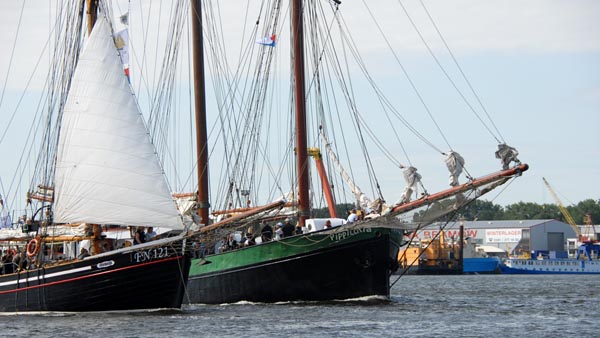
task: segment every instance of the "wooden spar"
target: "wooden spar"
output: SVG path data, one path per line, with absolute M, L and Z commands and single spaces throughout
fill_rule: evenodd
M 243 208 L 239 208 L 224 210 L 214 210 L 210 213 L 213 215 L 217 215 L 234 214 L 251 211 L 253 211 L 261 207 L 259 206 L 260 207 Z M 283 205 L 283 207 L 291 207 L 296 206 L 298 205 L 294 202 L 288 202 Z
M 97 19 L 98 0 L 86 0 L 87 8 L 87 12 L 86 12 L 88 20 L 88 36 L 90 35 Z
M 182 198 L 193 197 L 197 197 L 197 193 L 173 193 L 170 195 L 174 198 Z
M 87 236 L 69 236 L 63 235 L 65 236 L 44 236 L 44 244 L 57 243 L 74 241 L 91 240 L 95 237 Z M 10 238 L 0 239 L 0 242 L 22 242 L 26 243 L 30 241 L 33 237 L 14 237 Z
M 275 202 L 259 207 L 255 208 L 251 211 L 245 212 L 226 219 L 222 221 L 203 227 L 196 231 L 195 233 L 204 233 L 210 231 L 228 224 L 251 216 L 263 212 L 280 207 L 286 204 L 286 200 L 281 200 L 276 202 Z M 195 235 L 193 232 L 188 235 Z
M 308 148 L 308 154 L 314 158 L 319 176 L 321 180 L 321 184 L 323 188 L 328 207 L 329 212 L 331 218 L 336 218 L 335 203 L 332 191 L 326 173 L 323 163 L 321 153 L 319 148 Z
M 201 0 L 192 0 L 191 4 L 192 22 L 193 58 L 194 91 L 195 93 L 195 119 L 198 178 L 198 196 L 197 200 L 198 214 L 201 218 L 201 223 L 208 225 L 209 217 L 209 211 L 208 164 L 206 115 L 205 77 L 202 26 L 202 15 Z
M 295 93 L 294 91 L 295 105 L 296 137 L 296 151 L 298 178 L 298 225 L 304 228 L 306 219 L 310 217 L 309 182 L 307 156 L 306 114 L 305 97 L 304 56 L 304 52 L 302 0 L 292 0 L 292 10 L 293 54 Z
M 526 164 L 521 164 L 513 168 L 497 172 L 455 187 L 430 195 L 428 195 L 420 199 L 410 202 L 402 204 L 392 209 L 391 213 L 395 214 L 409 211 L 427 204 L 450 197 L 469 190 L 497 181 L 504 178 L 508 178 L 528 170 L 529 166 Z
M 28 196 L 32 199 L 33 199 L 44 202 L 52 203 L 53 201 L 53 197 L 51 196 L 41 194 L 37 193 L 35 193 Z

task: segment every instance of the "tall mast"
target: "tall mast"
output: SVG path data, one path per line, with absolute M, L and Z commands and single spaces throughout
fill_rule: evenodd
M 97 14 L 98 4 L 97 0 L 86 0 L 87 6 L 87 11 L 88 33 L 88 37 L 91 33 L 97 18 Z
M 194 89 L 195 95 L 195 119 L 196 139 L 198 178 L 198 197 L 197 195 L 198 214 L 201 218 L 203 224 L 208 225 L 209 208 L 208 177 L 208 159 L 207 138 L 206 115 L 205 79 L 204 58 L 203 51 L 202 18 L 201 0 L 192 0 L 191 4 L 192 22 L 193 60 Z
M 310 211 L 307 151 L 306 118 L 305 93 L 304 62 L 304 52 L 302 0 L 292 0 L 292 16 L 293 52 L 295 89 L 295 105 L 296 135 L 296 148 L 298 179 L 298 222 L 300 226 L 304 227 L 306 219 L 310 217 Z

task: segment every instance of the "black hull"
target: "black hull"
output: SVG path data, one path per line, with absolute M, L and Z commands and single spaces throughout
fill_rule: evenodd
M 0 276 L 0 312 L 30 312 L 51 311 L 66 312 L 135 310 L 165 308 L 181 308 L 190 262 L 189 256 L 181 253 L 181 241 L 178 242 L 179 249 L 173 248 L 173 243 L 156 246 L 145 246 L 136 250 L 122 250 L 112 253 L 95 256 L 90 259 L 80 260 L 44 268 L 23 271 L 19 273 Z
M 242 300 L 255 302 L 308 301 L 321 301 L 356 298 L 366 296 L 378 296 L 389 297 L 390 289 L 389 278 L 395 266 L 398 247 L 390 244 L 390 238 L 388 234 L 342 245 L 325 248 L 281 259 L 216 272 L 190 276 L 188 283 L 188 292 L 191 303 L 219 304 L 237 302 Z

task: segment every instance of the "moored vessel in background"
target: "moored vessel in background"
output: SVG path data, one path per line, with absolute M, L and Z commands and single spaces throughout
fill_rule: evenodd
M 398 261 L 400 265 L 399 273 L 406 274 L 428 275 L 479 274 L 496 274 L 500 273 L 501 252 L 506 256 L 506 252 L 500 249 L 494 248 L 496 252 L 488 254 L 484 248 L 476 244 L 472 238 L 462 239 L 463 229 L 461 225 L 460 230 L 461 237 L 457 238 L 447 239 L 444 231 L 438 231 L 436 237 L 432 239 L 412 240 L 409 245 L 401 249 L 398 255 Z
M 582 243 L 579 247 L 575 258 L 558 258 L 554 255 L 546 253 L 534 253 L 533 257 L 528 259 L 520 258 L 509 258 L 503 261 L 500 267 L 503 274 L 600 274 L 600 245 L 596 242 L 590 242 L 586 243 Z

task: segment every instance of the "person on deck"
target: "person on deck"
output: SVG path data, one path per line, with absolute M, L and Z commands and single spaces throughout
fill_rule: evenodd
M 133 244 L 136 245 L 141 244 L 145 242 L 145 235 L 144 231 L 142 227 L 137 227 L 132 235 L 133 239 Z
M 268 224 L 269 223 L 263 222 L 263 226 L 261 230 L 261 238 L 262 242 L 267 242 L 272 240 L 273 235 L 273 231 L 272 227 Z
M 352 209 L 349 214 L 347 220 L 348 223 L 352 223 L 357 221 L 358 219 L 358 217 L 356 213 L 356 209 Z
M 21 271 L 22 269 L 27 267 L 27 257 L 25 251 L 26 249 L 17 248 L 17 251 L 13 259 L 13 266 L 17 271 Z
M 3 269 L 2 273 L 5 274 L 10 274 L 14 272 L 13 265 L 13 256 L 11 251 L 9 248 L 2 257 L 2 263 Z
M 85 258 L 86 257 L 90 256 L 90 254 L 86 248 L 81 248 L 80 250 L 80 254 L 76 257 L 81 260 Z
M 293 236 L 295 231 L 295 228 L 293 224 L 291 224 L 291 219 L 286 217 L 284 225 L 282 226 L 283 238 Z
M 153 240 L 156 239 L 157 235 L 157 234 L 153 229 L 153 227 L 148 227 L 145 236 L 145 241 L 148 242 Z
M 327 220 L 324 226 L 324 229 L 330 229 L 332 226 L 331 221 L 329 220 Z
M 239 248 L 239 245 L 235 238 L 235 235 L 232 233 L 230 233 L 228 239 L 226 243 L 226 247 L 227 251 L 234 250 Z
M 274 234 L 275 234 L 274 240 L 280 240 L 283 236 L 283 230 L 282 232 L 283 223 L 280 222 L 275 225 L 275 230 Z
M 246 235 L 246 239 L 244 243 L 242 244 L 245 246 L 251 246 L 256 244 L 255 240 L 252 233 L 248 232 Z

